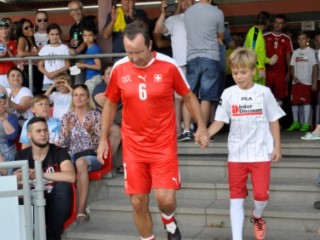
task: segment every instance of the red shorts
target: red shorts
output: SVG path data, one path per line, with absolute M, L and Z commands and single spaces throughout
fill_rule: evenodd
M 173 189 L 178 190 L 181 184 L 180 180 L 180 176 L 178 164 L 178 159 L 171 159 L 169 160 L 154 161 L 140 162 L 128 162 L 123 164 L 124 168 L 124 176 L 125 192 L 128 194 L 137 194 L 150 193 L 151 188 L 156 189 Z
M 304 105 L 311 104 L 311 98 L 312 94 L 311 85 L 307 85 L 300 83 L 296 84 L 293 84 L 292 87 L 292 92 L 291 99 L 292 105 Z
M 270 171 L 271 166 L 271 161 L 265 162 L 244 163 L 232 162 L 228 162 L 228 179 L 230 191 L 230 199 L 244 199 L 248 196 L 247 184 L 247 180 L 250 173 L 251 179 L 253 191 L 253 196 L 254 200 L 261 201 L 267 201 L 269 198 Z
M 281 72 L 279 71 L 275 73 L 274 72 L 270 73 L 267 69 L 266 74 L 266 86 L 270 88 L 276 99 L 283 99 L 288 96 L 288 91 L 286 79 L 286 72 Z

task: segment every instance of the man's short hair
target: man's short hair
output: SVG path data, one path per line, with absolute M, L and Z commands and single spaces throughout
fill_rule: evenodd
M 242 48 L 238 48 L 232 52 L 230 56 L 228 57 L 227 62 L 231 70 L 234 69 L 244 68 L 255 69 L 257 60 L 255 52 L 251 49 L 240 47 Z
M 69 9 L 70 5 L 70 4 L 75 3 L 79 4 L 80 7 L 83 8 L 83 5 L 81 1 L 79 0 L 71 0 L 70 2 L 69 0 L 68 7 Z
M 255 24 L 258 25 L 267 25 L 270 17 L 269 13 L 265 11 L 262 11 L 257 15 Z
M 150 41 L 151 39 L 148 28 L 147 28 L 145 23 L 142 21 L 137 21 L 137 20 L 127 25 L 123 32 L 123 37 L 127 37 L 131 41 L 135 39 L 138 34 L 142 34 L 145 40 L 145 44 L 148 48 L 150 45 Z
M 44 100 L 48 100 L 46 101 L 50 102 L 50 100 L 48 96 L 42 94 L 38 94 L 34 96 L 31 102 L 31 106 L 33 107 L 36 103 L 41 101 Z
M 42 122 L 46 124 L 47 126 L 47 122 L 45 118 L 41 117 L 34 117 L 32 118 L 31 118 L 27 124 L 27 129 L 30 133 L 33 124 L 38 122 Z
M 276 15 L 275 15 L 274 19 L 278 18 L 279 19 L 283 19 L 285 24 L 287 20 L 285 15 L 283 14 L 278 14 Z

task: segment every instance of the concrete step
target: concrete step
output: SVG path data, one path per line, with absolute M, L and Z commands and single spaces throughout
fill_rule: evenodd
M 320 150 L 318 141 L 308 141 L 302 140 L 299 138 L 305 134 L 298 132 L 291 132 L 281 131 L 282 151 L 282 155 L 293 156 L 303 156 L 301 157 L 310 156 L 320 156 Z M 210 143 L 208 148 L 202 150 L 194 141 L 182 142 L 178 143 L 179 148 L 178 151 L 179 154 L 196 154 L 200 155 L 221 154 L 227 154 L 227 133 L 225 134 L 219 134 L 215 136 L 215 141 Z
M 213 181 L 216 177 L 227 177 L 227 156 L 222 154 L 216 154 L 211 156 L 195 155 L 179 155 L 179 162 L 180 172 L 182 179 L 193 180 Z M 315 157 L 302 157 L 284 156 L 279 163 L 272 163 L 272 178 L 306 179 L 312 180 L 316 179 L 319 173 L 320 169 L 320 161 L 319 156 Z
M 139 235 L 136 230 L 133 222 L 129 218 L 127 223 L 119 224 L 115 223 L 108 223 L 92 220 L 86 223 L 76 227 L 73 227 L 67 230 L 65 239 L 72 240 L 137 240 Z M 179 227 L 182 234 L 182 239 L 187 240 L 231 240 L 231 229 L 227 228 L 199 227 L 191 227 L 191 226 L 179 223 Z M 267 234 L 267 239 L 280 240 L 316 240 L 320 238 L 315 232 L 277 231 L 268 229 Z M 154 225 L 154 233 L 158 240 L 167 240 L 165 232 L 162 225 Z M 244 240 L 254 240 L 253 234 L 251 229 L 244 229 Z
M 270 202 L 264 214 L 268 223 L 270 222 L 270 229 L 275 230 L 285 230 L 307 232 L 312 231 L 316 231 L 320 224 L 320 211 L 313 209 L 313 202 L 299 202 L 292 201 L 289 203 L 285 201 L 277 201 L 271 198 Z M 229 199 L 225 199 L 211 200 L 207 199 L 203 200 L 199 199 L 198 200 L 186 198 L 178 198 L 178 206 L 176 212 L 176 216 L 179 222 L 191 226 L 230 227 L 229 214 Z M 108 196 L 105 200 L 93 202 L 90 206 L 92 220 L 105 222 L 107 224 L 114 222 L 116 218 L 118 224 L 127 223 L 128 219 L 132 219 L 132 211 L 128 197 L 124 195 L 123 197 Z M 150 202 L 150 210 L 153 217 L 154 224 L 161 224 L 160 215 L 155 201 L 151 193 Z M 248 199 L 245 206 L 246 212 L 246 219 L 245 228 L 250 228 L 252 227 L 249 221 L 251 214 L 251 208 L 253 205 L 253 201 Z
M 272 178 L 270 186 L 270 197 L 276 201 L 296 202 L 305 201 L 312 203 L 315 201 L 320 200 L 319 189 L 314 180 L 306 179 L 294 179 Z M 182 182 L 181 189 L 177 193 L 178 199 L 182 199 L 185 198 L 197 200 L 199 199 L 204 200 L 229 199 L 229 186 L 225 177 L 221 177 L 205 181 L 198 179 L 187 180 Z M 116 178 L 108 180 L 103 180 L 108 187 L 107 192 L 102 192 L 107 196 L 109 195 L 119 197 L 123 196 L 123 183 L 122 176 L 117 176 Z M 252 198 L 252 186 L 249 178 L 248 183 L 249 194 L 248 198 Z

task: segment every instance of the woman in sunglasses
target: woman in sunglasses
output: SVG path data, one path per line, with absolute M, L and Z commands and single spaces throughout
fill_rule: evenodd
M 26 18 L 22 18 L 17 24 L 16 28 L 17 40 L 17 55 L 20 57 L 34 56 L 38 56 L 39 49 L 36 44 L 34 36 L 34 26 L 32 22 Z M 36 61 L 33 61 L 33 92 L 36 94 L 42 93 L 42 86 L 43 74 L 38 70 Z M 23 82 L 23 86 L 29 87 L 30 81 L 28 78 L 29 74 L 28 63 L 27 61 L 20 61 L 17 66 L 24 71 L 25 77 Z
M 0 86 L 0 155 L 3 157 L 4 161 L 13 161 L 16 153 L 16 149 L 15 140 L 18 135 L 19 127 L 19 125 L 17 117 L 13 114 L 8 113 L 8 108 L 9 102 L 7 93 L 5 88 L 1 85 Z M 12 173 L 12 170 L 9 170 L 9 174 Z
M 38 11 L 36 12 L 35 25 L 35 31 L 34 38 L 35 36 L 36 45 L 40 48 L 46 45 L 47 45 L 48 41 L 47 29 L 48 25 L 48 13 L 45 11 Z

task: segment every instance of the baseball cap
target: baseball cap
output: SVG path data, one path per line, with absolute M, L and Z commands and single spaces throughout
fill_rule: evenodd
M 0 18 L 0 27 L 6 26 L 7 27 L 11 26 L 10 25 L 10 24 L 7 20 L 3 19 Z

